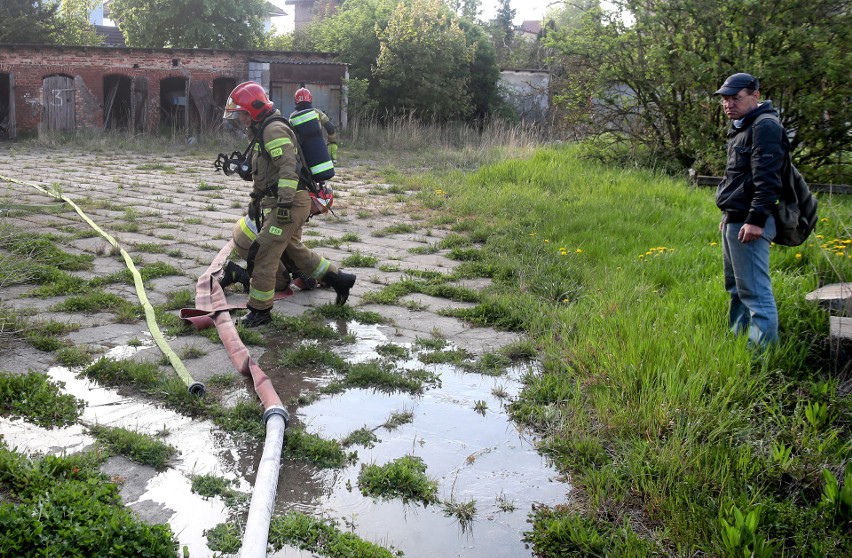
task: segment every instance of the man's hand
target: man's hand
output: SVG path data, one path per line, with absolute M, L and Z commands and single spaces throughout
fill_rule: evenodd
M 757 239 L 761 237 L 763 232 L 763 228 L 755 225 L 746 223 L 740 228 L 738 235 L 738 240 L 743 243 L 747 243 Z

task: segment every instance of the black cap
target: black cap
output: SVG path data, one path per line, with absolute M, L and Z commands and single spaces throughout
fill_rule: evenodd
M 723 95 L 727 96 L 731 95 L 735 95 L 741 90 L 745 88 L 755 90 L 759 89 L 759 81 L 753 76 L 746 73 L 736 73 L 727 78 L 720 89 L 715 92 L 714 95 Z

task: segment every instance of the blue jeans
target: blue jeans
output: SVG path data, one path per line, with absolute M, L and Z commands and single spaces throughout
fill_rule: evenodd
M 769 267 L 770 244 L 776 233 L 774 216 L 769 216 L 760 239 L 745 243 L 738 241 L 738 234 L 744 223 L 725 223 L 722 238 L 725 287 L 730 294 L 729 327 L 736 334 L 747 332 L 750 343 L 762 346 L 778 342 L 778 315 L 770 280 Z

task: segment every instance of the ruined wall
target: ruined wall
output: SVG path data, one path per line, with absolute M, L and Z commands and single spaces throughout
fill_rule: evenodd
M 19 134 L 43 129 L 49 124 L 44 121 L 47 108 L 71 111 L 69 107 L 47 107 L 48 102 L 52 105 L 73 104 L 73 117 L 68 120 L 76 130 L 104 128 L 105 109 L 110 106 L 109 92 L 104 85 L 105 76 L 123 76 L 131 80 L 132 101 L 135 125 L 141 131 L 154 131 L 163 123 L 176 123 L 170 121 L 176 106 L 186 113 L 179 122 L 188 126 L 212 115 L 210 100 L 214 95 L 214 79 L 231 78 L 235 84 L 248 79 L 250 61 L 257 57 L 277 65 L 287 65 L 308 60 L 314 63 L 344 66 L 331 61 L 328 55 L 281 52 L 231 51 L 204 49 L 156 49 L 22 45 L 0 45 L 0 74 L 7 74 L 12 85 L 9 97 L 14 109 L 16 127 Z M 48 76 L 66 76 L 74 91 L 64 94 L 42 86 Z M 175 92 L 161 96 L 161 83 L 168 78 L 186 79 L 185 98 Z M 193 99 L 204 100 L 204 106 L 193 106 Z

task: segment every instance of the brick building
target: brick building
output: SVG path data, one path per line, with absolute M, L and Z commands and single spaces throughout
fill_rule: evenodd
M 348 65 L 333 61 L 333 54 L 268 51 L 233 51 L 206 49 L 160 49 L 39 45 L 0 45 L 0 138 L 14 139 L 20 135 L 52 130 L 60 131 L 118 129 L 151 132 L 162 130 L 202 130 L 219 125 L 223 108 L 230 91 L 241 81 L 252 80 L 261 83 L 285 115 L 294 107 L 293 94 L 303 83 L 312 90 L 316 107 L 325 111 L 335 123 L 345 128 L 347 123 L 344 82 L 348 77 Z

